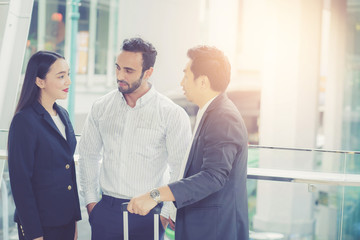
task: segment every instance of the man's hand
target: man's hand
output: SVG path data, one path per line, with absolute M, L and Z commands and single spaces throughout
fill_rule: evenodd
M 142 215 L 147 215 L 150 211 L 152 209 L 158 204 L 150 197 L 150 193 L 148 191 L 148 193 L 141 195 L 137 197 L 132 198 L 128 205 L 127 210 L 131 213 Z
M 171 217 L 168 218 L 169 224 L 171 229 L 175 231 L 175 223 L 171 218 Z
M 167 227 L 169 223 L 169 220 L 166 218 L 160 215 L 160 220 L 162 224 L 164 229 L 166 230 Z
M 42 237 L 38 237 L 40 238 L 36 238 L 33 240 L 44 240 L 44 238 Z
M 160 215 L 160 219 L 163 226 L 166 231 L 167 226 L 169 225 L 172 230 L 175 230 L 175 222 L 169 217 L 168 219 Z
M 170 228 L 173 230 L 175 230 L 175 222 L 169 217 L 168 219 L 160 215 L 160 219 L 163 226 L 166 231 L 167 226 L 170 225 Z
M 87 206 L 86 205 L 88 214 L 89 216 L 91 212 L 97 203 L 98 202 L 93 202 L 91 204 L 90 202 Z

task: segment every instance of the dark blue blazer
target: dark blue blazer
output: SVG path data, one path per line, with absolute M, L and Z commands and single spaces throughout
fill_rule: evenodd
M 81 218 L 73 155 L 76 147 L 76 140 L 73 128 L 66 110 L 55 103 L 54 108 L 57 112 L 65 126 L 66 130 L 66 140 L 59 131 L 48 112 L 44 109 L 42 105 L 36 101 L 35 103 L 30 106 L 25 108 L 17 113 L 12 120 L 9 132 L 8 145 L 8 160 L 11 188 L 16 208 L 14 218 L 15 221 L 22 225 L 26 239 L 32 239 L 43 235 L 42 226 L 59 226 L 67 224 L 74 220 L 80 220 Z
M 176 220 L 175 240 L 197 240 L 201 239 L 212 240 L 247 240 L 249 232 L 248 225 L 248 213 L 246 184 L 247 176 L 247 160 L 248 150 L 247 131 L 242 118 L 236 107 L 227 97 L 225 92 L 214 99 L 207 109 L 202 118 L 194 138 L 189 155 L 183 180 L 168 184 L 176 200 L 175 204 L 178 209 Z

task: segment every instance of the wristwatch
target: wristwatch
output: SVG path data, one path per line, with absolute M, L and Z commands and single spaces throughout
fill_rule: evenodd
M 150 191 L 150 196 L 156 203 L 157 201 L 157 204 L 161 203 L 160 197 L 160 193 L 158 189 L 154 189 Z

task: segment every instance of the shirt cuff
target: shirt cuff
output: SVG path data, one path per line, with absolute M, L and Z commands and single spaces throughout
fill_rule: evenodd
M 87 194 L 86 194 L 84 198 L 85 206 L 86 206 L 91 203 L 95 202 L 97 203 L 100 199 L 100 198 L 99 194 L 94 193 L 90 194 L 91 193 Z
M 167 219 L 169 218 L 171 210 L 171 207 L 170 202 L 163 202 L 163 207 L 162 207 L 160 215 Z
M 164 218 L 168 218 L 170 217 L 175 223 L 176 217 L 177 209 L 173 203 L 174 202 L 164 202 L 164 205 L 162 209 L 161 216 L 166 217 Z

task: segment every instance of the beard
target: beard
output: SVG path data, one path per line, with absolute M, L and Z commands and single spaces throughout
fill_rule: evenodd
M 125 81 L 123 80 L 117 80 L 117 83 L 127 84 L 127 88 L 125 88 L 118 86 L 118 90 L 122 93 L 124 94 L 128 94 L 132 93 L 137 89 L 139 88 L 142 83 L 143 79 L 143 77 L 144 73 L 142 73 L 139 79 L 131 84 L 131 85 Z

